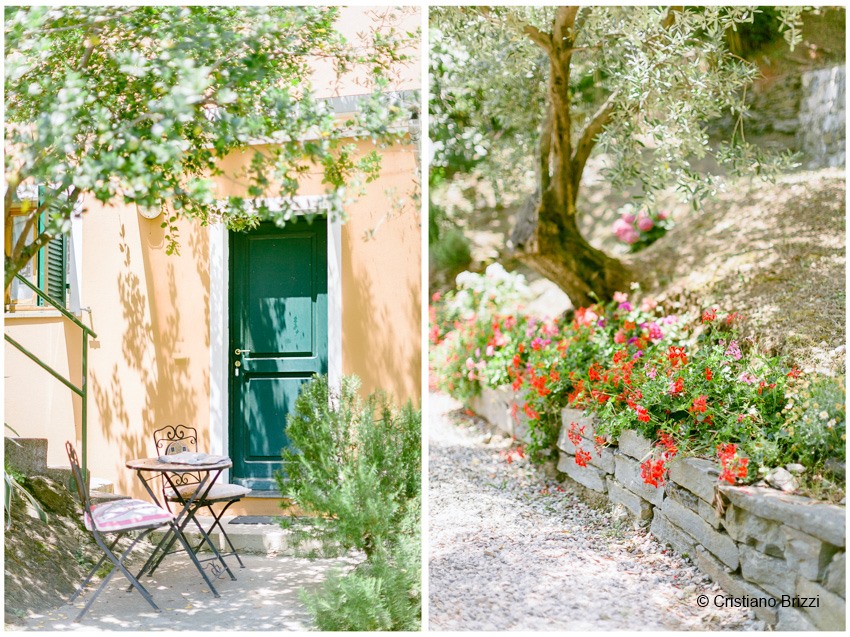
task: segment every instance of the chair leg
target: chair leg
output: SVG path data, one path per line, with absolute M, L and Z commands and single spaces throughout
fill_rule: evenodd
M 123 562 L 134 548 L 144 537 L 150 533 L 152 529 L 147 529 L 134 539 L 120 557 L 116 557 L 111 548 L 115 546 L 120 536 L 108 548 L 98 533 L 94 533 L 95 540 L 108 558 L 113 564 L 131 583 L 131 588 L 136 587 L 145 600 L 152 606 L 155 611 L 160 612 L 160 610 L 147 590 L 127 569 Z M 74 620 L 75 623 L 79 622 L 92 605 L 94 601 L 104 589 L 116 572 L 116 568 L 112 568 L 104 578 L 99 587 L 92 595 L 82 610 Z
M 108 558 L 108 557 L 105 553 L 91 570 L 73 595 L 68 599 L 68 603 L 73 603 L 76 599 L 83 591 L 99 569 Z M 115 539 L 109 547 L 110 553 L 118 542 L 127 533 L 120 533 Z
M 220 596 L 201 565 L 182 533 L 177 530 L 176 525 L 173 521 L 171 524 L 176 536 L 200 573 L 214 595 L 214 597 L 219 598 Z
M 184 526 L 187 525 L 189 520 L 193 521 L 202 537 L 202 542 L 199 547 L 205 543 L 209 545 L 218 561 L 220 562 L 231 579 L 235 581 L 237 579 L 210 538 L 208 532 L 204 530 L 196 516 L 201 506 L 198 506 L 189 511 L 187 520 Z
M 239 563 L 241 568 L 245 567 L 238 552 L 221 524 L 221 519 L 229 507 L 237 502 L 237 500 L 231 500 L 223 507 L 220 513 L 216 515 L 212 505 L 207 506 L 214 520 L 214 521 L 209 530 L 210 533 L 218 526 L 231 552 L 236 558 Z

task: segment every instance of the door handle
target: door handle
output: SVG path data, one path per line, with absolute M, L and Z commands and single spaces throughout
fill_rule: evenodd
M 245 349 L 241 349 L 237 348 L 235 351 L 236 356 L 237 355 L 241 355 L 248 354 L 250 353 L 250 350 Z

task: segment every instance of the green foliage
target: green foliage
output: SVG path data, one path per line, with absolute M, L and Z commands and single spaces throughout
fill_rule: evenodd
M 25 478 L 7 466 L 4 471 L 4 509 L 6 516 L 6 530 L 10 529 L 12 524 L 12 509 L 13 495 L 16 493 L 32 511 L 41 521 L 46 523 L 48 520 L 48 516 L 41 504 L 27 489 L 25 485 Z
M 335 28 L 339 10 L 329 7 L 138 6 L 134 7 L 67 6 L 47 7 L 18 6 L 5 9 L 5 70 L 7 215 L 15 189 L 22 184 L 47 184 L 45 201 L 31 217 L 48 212 L 45 231 L 29 251 L 18 245 L 7 265 L 7 282 L 49 238 L 67 232 L 75 204 L 90 201 L 134 203 L 145 208 L 170 209 L 163 222 L 169 233 L 169 251 L 176 250 L 175 221 L 180 217 L 196 218 L 203 224 L 221 222 L 235 230 L 250 228 L 266 217 L 282 225 L 295 211 L 291 199 L 312 167 L 318 167 L 330 199 L 330 214 L 344 216 L 344 203 L 357 194 L 361 184 L 376 176 L 377 154 L 357 160 L 351 137 L 368 137 L 379 144 L 399 137 L 392 125 L 407 118 L 406 108 L 385 96 L 390 80 L 407 58 L 403 51 L 416 34 L 400 33 L 387 18 L 360 42 L 348 42 Z M 364 93 L 374 92 L 348 121 L 339 122 L 327 103 L 315 97 L 311 79 L 316 60 L 334 70 L 340 78 L 356 73 Z M 248 197 L 216 193 L 214 178 L 221 174 L 219 160 L 238 148 L 250 154 L 249 168 L 234 177 L 246 186 Z M 268 146 L 249 145 L 263 139 Z
M 570 89 L 568 111 L 574 140 L 607 100 L 612 108 L 596 141 L 608 156 L 607 178 L 616 189 L 639 185 L 638 203 L 653 208 L 657 191 L 671 185 L 695 205 L 715 191 L 716 183 L 692 164 L 711 152 L 705 122 L 730 110 L 742 122 L 746 109 L 744 91 L 758 74 L 757 66 L 729 52 L 726 34 L 753 22 L 760 10 L 746 7 L 679 7 L 668 16 L 668 8 L 656 6 L 605 7 L 584 6 L 579 8 L 571 34 L 575 42 L 568 60 Z M 471 171 L 508 188 L 521 188 L 528 175 L 534 174 L 542 122 L 550 105 L 548 79 L 551 66 L 543 47 L 534 43 L 535 34 L 551 35 L 558 7 L 434 7 L 430 13 L 434 56 L 431 60 L 431 136 L 434 141 L 434 165 L 440 176 Z M 744 141 L 742 126 L 738 126 L 731 141 L 716 154 L 736 172 L 768 174 L 777 162 Z M 780 7 L 775 10 L 776 26 L 792 47 L 800 41 L 802 7 Z M 792 162 L 787 156 L 780 165 Z
M 315 620 L 317 629 L 323 631 L 417 631 L 421 629 L 421 533 L 420 496 L 417 496 L 409 508 L 396 541 L 389 552 L 380 552 L 345 575 L 332 574 L 318 593 L 304 594 L 303 598 Z
M 785 435 L 781 443 L 783 455 L 794 458 L 807 467 L 821 468 L 830 460 L 844 461 L 846 444 L 846 394 L 844 377 L 815 377 L 814 379 L 802 378 L 789 382 L 786 392 L 786 404 L 783 408 L 785 415 Z
M 461 229 L 440 209 L 431 204 L 429 214 L 429 260 L 431 268 L 452 276 L 468 267 L 472 259 L 470 242 Z
M 421 414 L 409 403 L 397 410 L 383 392 L 375 392 L 363 401 L 358 394 L 360 383 L 356 377 L 344 377 L 339 390 L 329 387 L 328 379 L 322 375 L 304 386 L 288 419 L 286 433 L 293 446 L 283 452 L 283 473 L 278 479 L 282 494 L 306 513 L 317 516 L 310 528 L 295 530 L 300 541 L 318 541 L 326 552 L 339 548 L 364 550 L 367 560 L 345 577 L 332 579 L 322 591 L 308 598 L 318 623 L 324 630 L 417 630 L 421 609 L 419 578 L 421 472 Z

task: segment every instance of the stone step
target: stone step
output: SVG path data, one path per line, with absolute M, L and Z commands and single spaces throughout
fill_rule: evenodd
M 258 524 L 230 524 L 236 516 L 225 516 L 221 521 L 232 543 L 239 553 L 250 554 L 295 556 L 313 548 L 319 548 L 317 543 L 303 544 L 297 551 L 293 543 L 293 531 L 282 528 L 275 518 L 268 516 L 268 523 Z M 184 531 L 189 543 L 196 546 L 201 540 L 201 534 L 191 521 Z M 218 549 L 222 551 L 228 550 L 226 543 L 220 531 L 216 529 L 210 536 Z M 204 529 L 208 529 L 212 523 L 212 518 L 207 516 L 197 516 Z M 164 531 L 157 530 L 151 534 L 152 541 L 156 543 L 162 538 Z

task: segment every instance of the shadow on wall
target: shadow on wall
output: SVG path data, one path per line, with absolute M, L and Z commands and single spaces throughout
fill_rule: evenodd
M 372 240 L 356 236 L 349 226 L 344 227 L 342 241 L 343 301 L 343 360 L 346 373 L 355 373 L 362 379 L 362 391 L 365 395 L 377 389 L 384 389 L 398 402 L 404 402 L 410 397 L 415 403 L 420 402 L 421 360 L 420 314 L 421 310 L 419 266 L 420 238 L 418 224 L 413 224 L 393 236 L 386 224 Z M 408 253 L 417 255 L 416 278 L 406 281 L 404 264 L 394 264 L 399 267 L 386 267 L 379 256 L 385 249 L 381 242 L 395 238 L 404 246 L 409 246 Z M 362 258 L 356 263 L 353 258 L 354 251 L 373 254 L 374 258 Z M 405 222 L 407 216 L 403 215 L 393 220 L 396 224 Z
M 198 404 L 205 398 L 203 379 L 208 387 L 208 370 L 204 376 L 194 370 L 183 339 L 191 335 L 181 333 L 184 312 L 189 314 L 193 324 L 206 325 L 209 301 L 209 276 L 205 246 L 208 240 L 205 232 L 192 230 L 188 245 L 192 253 L 203 290 L 204 308 L 194 308 L 180 302 L 185 282 L 178 283 L 178 268 L 188 266 L 184 260 L 159 254 L 157 240 L 160 229 L 149 234 L 141 227 L 143 279 L 138 274 L 139 269 L 126 236 L 126 228 L 122 223 L 118 249 L 124 254 L 123 269 L 116 278 L 121 312 L 123 334 L 120 353 L 115 353 L 115 359 L 123 358 L 123 364 L 113 363 L 110 379 L 102 379 L 91 373 L 91 394 L 100 416 L 102 436 L 127 459 L 152 456 L 152 432 L 166 425 L 181 424 L 197 427 L 202 438 L 206 429 L 198 425 Z M 133 473 L 118 471 L 115 487 L 124 494 L 139 489 L 138 482 Z M 128 413 L 129 395 L 137 395 L 143 391 L 143 406 L 140 413 Z M 197 367 L 206 367 L 207 360 L 194 362 Z M 208 441 L 199 440 L 199 446 L 208 447 Z M 205 341 L 208 348 L 209 334 L 206 330 Z

